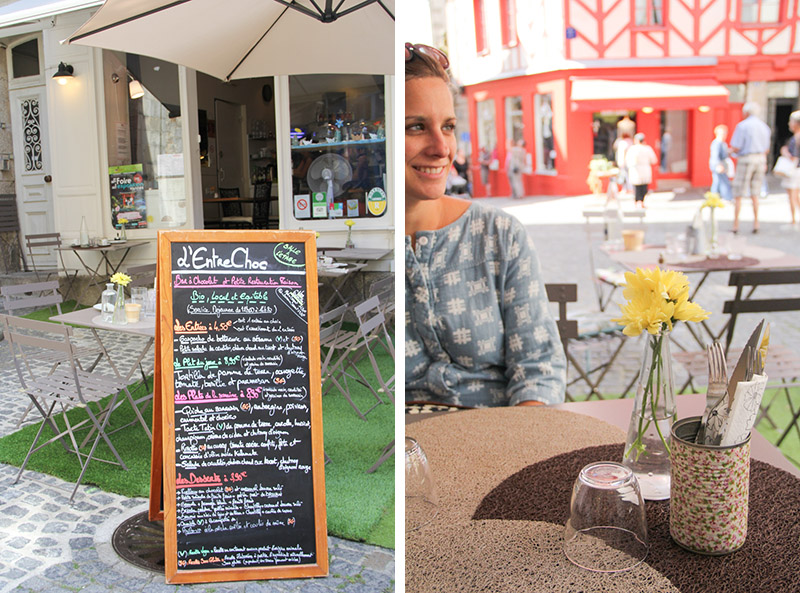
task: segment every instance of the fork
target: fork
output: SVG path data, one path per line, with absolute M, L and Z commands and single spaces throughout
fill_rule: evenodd
M 706 439 L 706 430 L 709 417 L 714 412 L 720 413 L 719 408 L 724 404 L 727 398 L 727 368 L 724 350 L 719 342 L 717 341 L 707 347 L 708 365 L 708 387 L 706 397 L 706 407 L 702 418 L 701 425 L 695 440 L 696 443 L 703 444 Z

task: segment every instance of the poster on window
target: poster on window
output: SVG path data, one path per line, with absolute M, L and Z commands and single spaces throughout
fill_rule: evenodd
M 147 228 L 147 212 L 144 192 L 143 173 L 142 164 L 128 165 L 109 167 L 109 172 L 111 203 L 112 225 L 116 228 Z

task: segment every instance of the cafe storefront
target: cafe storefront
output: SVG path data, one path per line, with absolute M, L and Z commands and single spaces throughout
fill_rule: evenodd
M 0 41 L 5 45 L 8 97 L 5 133 L 13 137 L 13 168 L 22 235 L 57 231 L 66 245 L 78 239 L 83 218 L 91 237 L 115 239 L 124 227 L 128 240 L 149 240 L 149 244 L 131 252 L 126 263 L 155 261 L 157 231 L 167 229 L 259 228 L 312 229 L 320 232 L 319 245 L 343 248 L 349 230 L 345 220 L 353 220 L 352 235 L 356 247 L 392 249 L 394 222 L 392 148 L 393 76 L 334 74 L 283 75 L 226 82 L 178 65 L 145 56 L 63 43 L 102 3 L 74 1 L 41 6 L 24 0 L 0 8 Z M 372 262 L 370 270 L 391 271 L 392 261 Z M 71 75 L 53 78 L 60 70 Z M 214 202 L 228 196 L 239 200 Z

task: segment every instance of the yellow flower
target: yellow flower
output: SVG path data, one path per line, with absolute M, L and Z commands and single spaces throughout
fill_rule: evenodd
M 130 221 L 128 219 L 122 218 L 118 218 L 117 221 L 120 224 L 126 224 Z
M 126 286 L 131 282 L 131 277 L 123 273 L 117 273 L 113 274 L 110 280 L 111 282 L 119 285 Z
M 711 208 L 723 208 L 725 205 L 724 201 L 720 198 L 719 194 L 710 192 L 704 193 L 705 201 L 701 206 L 701 209 L 706 207 Z
M 623 333 L 629 336 L 639 336 L 643 330 L 655 335 L 665 328 L 671 330 L 676 321 L 691 321 L 698 322 L 708 318 L 709 314 L 698 305 L 688 300 L 689 288 L 688 278 L 683 273 L 672 270 L 662 270 L 658 268 L 646 269 L 637 268 L 636 272 L 625 272 L 626 287 L 622 293 L 628 302 L 620 306 L 622 317 L 613 320 L 624 326 Z
M 349 227 L 352 227 L 355 223 L 356 222 L 350 219 L 348 219 L 344 221 L 344 224 Z

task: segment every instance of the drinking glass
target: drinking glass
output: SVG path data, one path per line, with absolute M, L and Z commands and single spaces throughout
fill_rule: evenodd
M 745 237 L 734 235 L 730 241 L 729 248 L 728 259 L 737 261 L 742 259 L 743 255 L 742 254 L 746 247 L 746 243 L 747 241 Z
M 131 287 L 131 299 L 132 303 L 141 305 L 141 309 L 143 312 L 146 308 L 147 302 L 147 287 Z
M 405 437 L 405 516 L 406 530 L 411 531 L 419 529 L 431 521 L 438 514 L 438 497 L 425 453 L 416 440 L 410 437 Z
M 603 461 L 589 464 L 582 469 L 574 485 L 571 502 L 570 517 L 566 524 L 564 535 L 564 550 L 568 559 L 579 567 L 596 572 L 617 572 L 630 569 L 642 563 L 649 550 L 644 502 L 635 476 L 629 468 L 618 463 Z

